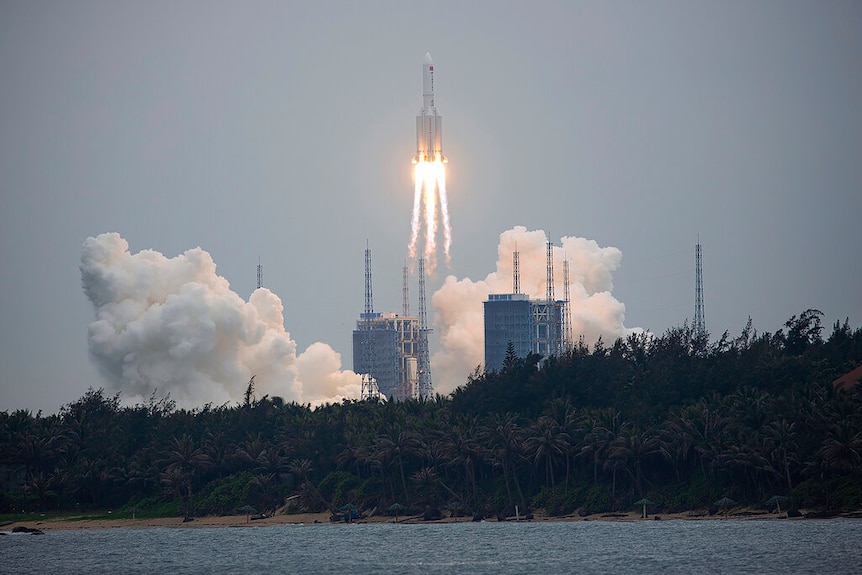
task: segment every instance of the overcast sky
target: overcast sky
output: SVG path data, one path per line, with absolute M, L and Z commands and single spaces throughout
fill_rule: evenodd
M 301 351 L 316 341 L 328 343 L 352 368 L 351 331 L 364 303 L 363 252 L 367 240 L 373 252 L 375 310 L 401 311 L 401 271 L 409 239 L 416 115 L 421 104 L 421 63 L 426 50 L 434 56 L 438 109 L 444 119 L 452 232 L 452 266 L 428 281 L 432 293 L 448 275 L 479 280 L 495 270 L 500 234 L 516 226 L 545 231 L 559 245 L 561 236 L 579 236 L 622 251 L 622 266 L 613 273 L 613 296 L 625 305 L 625 325 L 661 332 L 694 316 L 694 243 L 702 241 L 707 326 L 713 337 L 740 332 L 750 315 L 758 331 L 776 331 L 792 315 L 811 307 L 823 310 L 828 333 L 837 318 L 862 325 L 862 3 L 850 1 L 590 2 L 120 2 L 2 1 L 0 10 L 0 408 L 53 411 L 105 382 L 89 357 L 87 333 L 95 311 L 81 286 L 81 246 L 89 236 L 118 231 L 133 253 L 152 248 L 170 258 L 199 246 L 211 255 L 221 276 L 246 300 L 255 288 L 258 259 L 264 265 L 264 284 L 283 301 L 285 327 Z

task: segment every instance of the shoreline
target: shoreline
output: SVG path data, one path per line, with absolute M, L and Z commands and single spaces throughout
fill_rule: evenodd
M 126 528 L 138 529 L 155 528 L 204 528 L 211 527 L 234 528 L 251 528 L 281 525 L 343 525 L 343 522 L 330 522 L 330 512 L 316 513 L 278 514 L 272 517 L 250 520 L 246 515 L 220 516 L 207 516 L 188 521 L 178 517 L 143 519 L 122 518 L 114 519 L 86 519 L 85 516 L 16 521 L 0 527 L 0 531 L 8 533 L 18 526 L 45 532 L 60 530 L 84 530 Z M 612 513 L 596 514 L 580 518 L 577 514 L 553 517 L 537 511 L 531 520 L 521 519 L 522 522 L 581 522 L 586 521 L 625 522 L 648 521 L 674 521 L 769 520 L 798 520 L 815 517 L 819 514 L 802 512 L 802 517 L 788 518 L 785 512 L 779 513 L 743 508 L 734 512 L 710 516 L 706 512 L 698 510 L 676 513 L 664 513 L 650 514 L 644 519 L 641 512 Z M 420 516 L 399 517 L 398 524 L 426 524 L 472 522 L 472 517 L 448 517 L 436 520 L 426 521 Z M 393 516 L 379 515 L 357 520 L 352 523 L 396 523 Z M 834 517 L 862 518 L 862 513 L 856 512 L 837 513 Z M 514 517 L 505 522 L 518 522 Z M 493 517 L 488 522 L 498 522 Z

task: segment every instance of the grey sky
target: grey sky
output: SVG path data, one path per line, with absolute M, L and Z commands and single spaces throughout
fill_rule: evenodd
M 439 2 L 428 4 L 397 2 L 1 2 L 0 9 L 0 409 L 54 410 L 103 383 L 87 356 L 87 329 L 94 313 L 81 288 L 80 247 L 89 236 L 116 230 L 135 252 L 151 248 L 171 257 L 197 245 L 209 252 L 234 290 L 246 299 L 255 287 L 258 257 L 264 265 L 264 284 L 284 301 L 286 327 L 301 349 L 317 341 L 327 342 L 351 368 L 350 332 L 363 305 L 363 252 L 367 238 L 373 251 L 376 310 L 401 310 L 401 268 L 409 238 L 416 114 L 421 103 L 421 62 L 426 50 L 435 58 L 438 109 L 444 117 L 450 211 L 454 236 L 452 270 L 440 270 L 428 290 L 438 287 L 447 273 L 479 280 L 494 269 L 499 234 L 515 225 L 548 231 L 552 239 L 578 235 L 622 250 L 622 268 L 614 274 L 614 296 L 626 305 L 626 325 L 661 332 L 693 316 L 694 247 L 698 234 L 703 245 L 706 317 L 712 337 L 740 332 L 750 314 L 759 331 L 776 331 L 788 317 L 812 306 L 824 311 L 828 328 L 838 318 L 862 324 L 862 225 L 862 5 L 857 2 Z

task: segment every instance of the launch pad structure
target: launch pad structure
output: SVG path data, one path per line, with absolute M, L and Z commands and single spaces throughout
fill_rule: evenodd
M 408 285 L 409 274 L 406 266 L 403 271 L 402 304 L 402 315 L 392 312 L 375 312 L 373 305 L 371 262 L 371 251 L 366 247 L 365 262 L 365 309 L 357 321 L 353 336 L 353 371 L 362 376 L 362 399 L 383 398 L 388 400 L 401 401 L 412 399 L 429 399 L 433 393 L 428 347 L 428 335 L 431 331 L 427 325 L 427 315 L 425 307 L 425 289 L 424 260 L 419 258 L 419 316 L 409 316 Z
M 510 346 L 519 358 L 525 358 L 530 354 L 537 354 L 544 357 L 557 356 L 572 348 L 572 338 L 568 282 L 568 261 L 564 262 L 565 300 L 556 300 L 554 290 L 553 243 L 547 242 L 546 289 L 545 299 L 531 299 L 528 295 L 520 293 L 519 253 L 516 248 L 513 254 L 513 294 L 490 294 L 484 304 L 485 370 L 500 370 L 503 366 Z
M 444 165 L 447 161 L 442 148 L 442 118 L 437 110 L 434 80 L 434 63 L 430 53 L 426 53 L 422 65 L 422 106 L 416 120 L 416 154 L 413 158 L 414 170 L 414 205 L 411 220 L 411 236 L 408 246 L 409 257 L 418 264 L 418 316 L 409 313 L 409 268 L 405 265 L 403 269 L 402 303 L 401 314 L 375 312 L 373 307 L 370 251 L 366 244 L 365 271 L 365 308 L 356 324 L 353 334 L 353 350 L 354 372 L 362 375 L 362 399 L 368 399 L 383 396 L 390 400 L 430 399 L 433 393 L 428 338 L 431 331 L 427 317 L 425 285 L 427 264 L 429 273 L 433 273 L 436 263 L 436 240 L 435 233 L 437 229 L 435 200 L 439 201 L 440 214 L 444 241 L 443 249 L 448 263 L 451 238 L 446 191 Z M 421 216 L 424 210 L 425 232 L 423 255 L 417 257 Z

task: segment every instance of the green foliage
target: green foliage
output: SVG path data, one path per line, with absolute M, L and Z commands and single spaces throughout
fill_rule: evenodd
M 130 502 L 122 507 L 118 513 L 118 517 L 125 518 L 129 518 L 133 516 L 138 519 L 145 519 L 169 517 L 176 517 L 180 514 L 176 500 L 165 500 L 159 496 L 152 496 L 136 501 Z
M 575 497 L 582 502 L 580 506 L 590 513 L 598 513 L 612 511 L 612 500 L 606 485 L 593 485 L 583 488 Z
M 345 471 L 335 471 L 328 474 L 320 484 L 318 488 L 325 499 L 331 503 L 333 507 L 337 508 L 345 504 L 350 503 L 356 504 L 357 489 L 362 482 L 359 477 Z
M 207 483 L 194 502 L 200 515 L 225 515 L 236 514 L 239 507 L 246 505 L 256 506 L 261 503 L 260 493 L 255 493 L 254 484 L 254 475 L 246 471 Z
M 856 478 L 846 477 L 835 477 L 825 480 L 807 480 L 798 485 L 792 493 L 792 501 L 798 507 L 820 508 L 830 510 L 852 509 L 857 510 L 862 508 L 862 483 Z
M 550 488 L 546 486 L 541 489 L 533 498 L 531 502 L 533 507 L 538 508 L 544 508 L 550 516 L 563 516 L 568 515 L 576 511 L 580 506 L 579 495 L 582 496 L 579 489 L 566 489 L 564 484 L 557 484 Z
M 660 505 L 661 509 L 666 512 L 675 513 L 691 510 L 709 508 L 713 502 L 719 499 L 724 495 L 721 485 L 713 478 L 696 475 L 689 482 L 675 483 L 663 486 L 654 493 L 650 493 L 648 498 Z
M 254 379 L 248 381 L 242 403 L 179 411 L 169 397 L 122 408 L 119 396 L 92 389 L 51 417 L 22 410 L 0 413 L 0 447 L 6 488 L 0 492 L 0 512 L 121 509 L 113 514 L 143 517 L 234 513 L 245 504 L 264 511 L 280 507 L 287 497 L 292 509 L 322 509 L 347 503 L 384 509 L 396 501 L 408 507 L 451 503 L 478 513 L 514 513 L 514 507 L 543 507 L 553 514 L 630 510 L 634 501 L 647 496 L 667 512 L 706 507 L 724 495 L 755 505 L 774 495 L 791 495 L 796 505 L 829 509 L 852 509 L 862 504 L 862 390 L 834 391 L 831 382 L 862 363 L 862 331 L 839 321 L 825 340 L 819 310 L 807 310 L 787 321 L 778 333 L 757 333 L 750 321 L 738 338 L 723 334 L 715 343 L 696 338 L 687 324 L 660 335 L 634 334 L 608 345 L 600 341 L 591 349 L 582 344 L 557 358 L 519 357 L 509 352 L 501 372 L 475 372 L 448 397 L 406 402 L 346 401 L 316 408 L 254 395 Z

